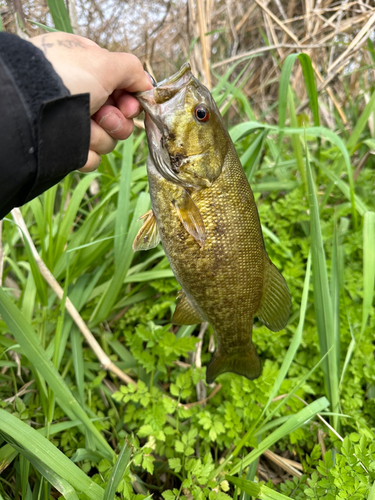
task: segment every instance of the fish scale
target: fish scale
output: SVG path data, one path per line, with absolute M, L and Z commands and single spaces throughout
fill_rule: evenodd
M 285 280 L 270 260 L 266 252 L 258 213 L 253 194 L 227 130 L 209 91 L 194 78 L 186 65 L 175 75 L 152 90 L 136 95 L 146 111 L 145 123 L 150 153 L 147 164 L 152 210 L 134 243 L 134 250 L 151 248 L 161 241 L 172 270 L 183 290 L 172 320 L 175 324 L 192 324 L 207 320 L 213 327 L 217 340 L 217 348 L 207 368 L 207 382 L 211 382 L 222 373 L 231 372 L 253 379 L 261 374 L 261 365 L 252 340 L 253 319 L 256 314 L 273 332 L 283 328 L 287 322 L 290 310 L 290 296 Z M 205 117 L 205 123 L 199 123 L 199 116 Z

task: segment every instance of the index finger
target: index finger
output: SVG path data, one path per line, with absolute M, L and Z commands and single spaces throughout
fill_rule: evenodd
M 137 57 L 132 54 L 126 53 L 113 52 L 108 54 L 111 62 L 110 77 L 113 85 L 112 92 L 117 89 L 125 90 L 132 93 L 133 92 L 145 91 L 154 88 L 149 77 L 144 70 L 141 62 Z

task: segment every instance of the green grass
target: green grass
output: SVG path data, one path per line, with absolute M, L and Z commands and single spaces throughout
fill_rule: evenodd
M 233 68 L 218 82 L 213 94 L 225 113 L 235 101 L 243 122 L 229 128 L 246 173 L 252 183 L 260 213 L 267 250 L 287 280 L 293 299 L 291 319 L 285 331 L 274 334 L 257 323 L 253 334 L 265 367 L 261 378 L 252 382 L 228 373 L 219 378 L 221 389 L 204 405 L 190 405 L 197 401 L 196 384 L 204 385 L 205 369 L 190 363 L 199 332 L 194 326 L 171 329 L 170 322 L 178 287 L 161 247 L 134 255 L 130 247 L 142 221 L 137 220 L 150 206 L 145 165 L 147 153 L 144 131 L 117 146 L 116 150 L 104 158 L 98 172 L 84 176 L 73 174 L 21 210 L 39 254 L 94 334 L 105 354 L 138 383 L 126 386 L 105 370 L 83 340 L 65 306 L 43 280 L 30 248 L 24 245 L 16 225 L 8 218 L 3 225 L 5 287 L 0 291 L 0 380 L 3 398 L 0 413 L 0 495 L 5 500 L 10 498 L 51 500 L 59 495 L 67 499 L 130 499 L 163 498 L 167 500 L 257 497 L 263 499 L 332 498 L 344 488 L 339 479 L 344 476 L 347 498 L 373 498 L 375 442 L 375 364 L 373 354 L 373 301 L 375 274 L 373 253 L 375 245 L 374 161 L 371 156 L 354 183 L 355 164 L 375 145 L 367 124 L 375 105 L 373 95 L 360 114 L 353 111 L 351 132 L 343 131 L 338 122 L 334 131 L 321 125 L 318 99 L 310 61 L 304 54 L 286 58 L 280 82 L 278 125 L 257 120 L 250 104 L 231 77 Z M 258 482 L 256 464 L 268 448 L 304 464 L 304 476 L 280 485 Z M 302 66 L 310 107 L 303 124 L 296 113 L 297 101 L 288 83 L 297 57 Z M 210 327 L 201 347 L 203 367 L 209 360 Z M 322 433 L 327 454 L 317 444 L 317 433 Z M 214 388 L 206 387 L 209 396 Z

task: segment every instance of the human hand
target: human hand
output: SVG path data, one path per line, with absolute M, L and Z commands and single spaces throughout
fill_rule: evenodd
M 108 153 L 114 149 L 118 140 L 126 139 L 132 132 L 134 127 L 133 118 L 143 111 L 138 102 L 129 92 L 143 91 L 151 89 L 152 85 L 148 75 L 144 71 L 141 63 L 137 57 L 129 53 L 111 52 L 99 47 L 96 43 L 81 36 L 60 32 L 55 32 L 33 38 L 29 41 L 43 51 L 45 56 L 49 60 L 71 94 L 90 93 L 91 134 L 89 152 L 87 162 L 80 172 L 89 172 L 94 170 L 99 166 L 101 159 L 100 155 Z

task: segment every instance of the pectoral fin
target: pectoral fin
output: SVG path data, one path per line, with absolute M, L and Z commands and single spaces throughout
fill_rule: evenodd
M 176 210 L 179 218 L 186 230 L 198 243 L 202 248 L 205 241 L 205 230 L 203 221 L 202 217 L 198 208 L 187 191 L 185 191 L 176 199 L 172 200 L 172 203 Z
M 256 314 L 261 321 L 272 331 L 278 331 L 282 329 L 286 326 L 290 314 L 291 304 L 291 297 L 285 280 L 281 274 L 267 256 L 265 255 L 263 292 L 261 302 Z
M 133 252 L 139 251 L 152 249 L 157 246 L 160 240 L 159 232 L 156 223 L 156 219 L 152 210 L 147 211 L 140 219 L 145 219 L 143 224 L 136 237 L 133 243 Z
M 172 318 L 172 323 L 178 325 L 191 325 L 203 323 L 204 319 L 200 315 L 193 307 L 189 302 L 187 298 L 185 292 L 181 291 L 178 298 L 178 302 Z
M 235 373 L 243 376 L 251 380 L 259 377 L 262 370 L 260 360 L 256 352 L 254 344 L 251 342 L 248 347 L 245 347 L 232 354 L 222 353 L 218 350 L 216 350 L 206 370 L 206 380 L 207 384 L 211 384 L 218 376 L 224 373 L 229 372 Z

